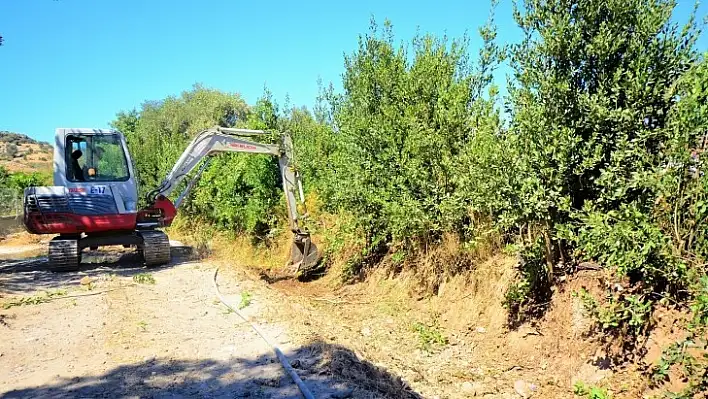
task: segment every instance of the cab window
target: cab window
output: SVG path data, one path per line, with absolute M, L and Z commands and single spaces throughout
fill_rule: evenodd
M 119 135 L 69 135 L 66 140 L 66 153 L 65 158 L 67 162 L 66 168 L 68 180 L 73 182 L 92 181 L 97 182 L 124 181 L 129 178 L 129 170 Z

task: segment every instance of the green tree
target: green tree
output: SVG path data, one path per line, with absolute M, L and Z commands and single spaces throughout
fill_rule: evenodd
M 116 116 L 116 119 L 111 123 L 111 127 L 123 133 L 127 136 L 131 136 L 134 135 L 137 129 L 140 116 L 139 112 L 134 109 L 127 112 L 123 111 L 119 112 Z
M 646 200 L 646 191 L 641 189 L 642 172 L 655 166 L 666 136 L 667 116 L 676 102 L 671 93 L 679 78 L 695 63 L 697 56 L 694 46 L 697 33 L 691 22 L 682 30 L 670 20 L 675 1 L 665 0 L 528 0 L 514 15 L 526 38 L 511 51 L 517 85 L 512 88 L 513 130 L 524 170 L 521 197 L 526 206 L 520 220 L 539 224 L 544 232 L 548 265 L 566 256 L 563 243 L 555 234 L 556 227 L 573 221 L 576 213 L 591 208 L 601 212 L 617 209 L 623 204 Z
M 125 133 L 140 183 L 140 195 L 143 206 L 146 193 L 158 186 L 197 133 L 209 127 L 218 126 L 276 130 L 279 123 L 279 109 L 267 90 L 255 106 L 250 107 L 237 95 L 197 86 L 190 91 L 158 101 L 144 103 L 139 111 L 120 112 L 111 126 Z M 267 155 L 220 154 L 212 160 L 205 170 L 190 197 L 180 211 L 190 217 L 196 217 L 230 230 L 250 233 L 257 237 L 266 237 L 283 219 L 282 209 L 284 204 L 277 159 Z
M 10 174 L 6 167 L 0 165 L 0 186 L 5 186 L 8 178 Z
M 120 112 L 112 126 L 125 134 L 140 182 L 140 200 L 144 200 L 145 195 L 162 181 L 186 147 L 187 143 L 200 131 L 214 125 L 227 126 L 234 126 L 237 120 L 244 120 L 247 110 L 247 104 L 236 94 L 228 94 L 196 85 L 191 91 L 184 91 L 179 97 L 171 96 L 161 101 L 145 102 L 140 111 Z
M 223 154 L 214 159 L 202 176 L 190 204 L 193 211 L 206 216 L 218 225 L 235 231 L 251 233 L 256 238 L 266 239 L 284 219 L 284 200 L 277 158 L 265 155 L 241 154 Z M 250 107 L 241 126 L 252 129 L 276 131 L 280 122 L 279 108 L 269 91 L 265 90 L 263 95 L 254 106 Z
M 330 203 L 329 199 L 335 195 L 334 190 L 336 184 L 335 180 L 338 176 L 336 172 L 336 159 L 338 148 L 337 138 L 331 126 L 327 124 L 317 121 L 316 116 L 311 113 L 304 107 L 297 107 L 289 110 L 283 119 L 282 128 L 290 132 L 293 138 L 296 156 L 296 162 L 305 180 L 305 191 L 315 191 L 326 200 L 326 206 Z M 335 207 L 328 208 L 334 211 Z
M 376 246 L 391 240 L 411 244 L 436 241 L 446 229 L 459 228 L 464 211 L 459 201 L 454 201 L 456 160 L 473 131 L 469 123 L 468 105 L 473 101 L 471 75 L 466 57 L 466 40 L 449 42 L 447 38 L 438 39 L 429 35 L 415 38 L 412 42 L 412 55 L 407 47 L 394 45 L 392 26 L 387 20 L 381 30 L 373 21 L 370 33 L 360 38 L 358 51 L 345 57 L 344 94 L 330 99 L 338 138 L 338 149 L 335 158 L 338 177 L 331 201 L 340 206 L 356 213 L 360 222 L 369 232 L 371 245 Z

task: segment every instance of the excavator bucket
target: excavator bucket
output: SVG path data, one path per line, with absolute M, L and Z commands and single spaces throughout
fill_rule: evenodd
M 321 257 L 315 244 L 312 242 L 309 234 L 304 234 L 300 233 L 295 235 L 291 251 L 291 257 L 290 261 L 295 272 L 299 277 L 304 277 L 315 271 L 321 260 Z

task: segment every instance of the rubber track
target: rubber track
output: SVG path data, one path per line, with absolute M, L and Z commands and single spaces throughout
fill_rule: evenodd
M 142 253 L 147 266 L 155 266 L 169 263 L 171 259 L 169 238 L 165 233 L 156 230 L 154 231 L 141 231 L 137 233 L 143 238 Z
M 73 271 L 79 269 L 80 259 L 80 255 L 78 241 L 74 239 L 54 239 L 49 242 L 48 262 L 49 260 L 49 269 L 53 271 Z

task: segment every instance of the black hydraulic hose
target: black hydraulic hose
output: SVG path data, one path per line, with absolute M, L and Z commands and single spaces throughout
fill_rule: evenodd
M 227 300 L 223 297 L 218 288 L 217 279 L 219 269 L 218 266 L 213 275 L 213 286 L 217 296 L 222 303 L 238 315 L 244 322 L 248 323 L 253 330 L 273 349 L 281 364 L 288 374 L 298 387 L 305 399 L 313 399 L 315 398 L 290 364 L 287 358 L 278 347 L 269 340 L 264 333 L 263 333 L 252 323 L 246 319 L 238 309 L 229 304 Z

